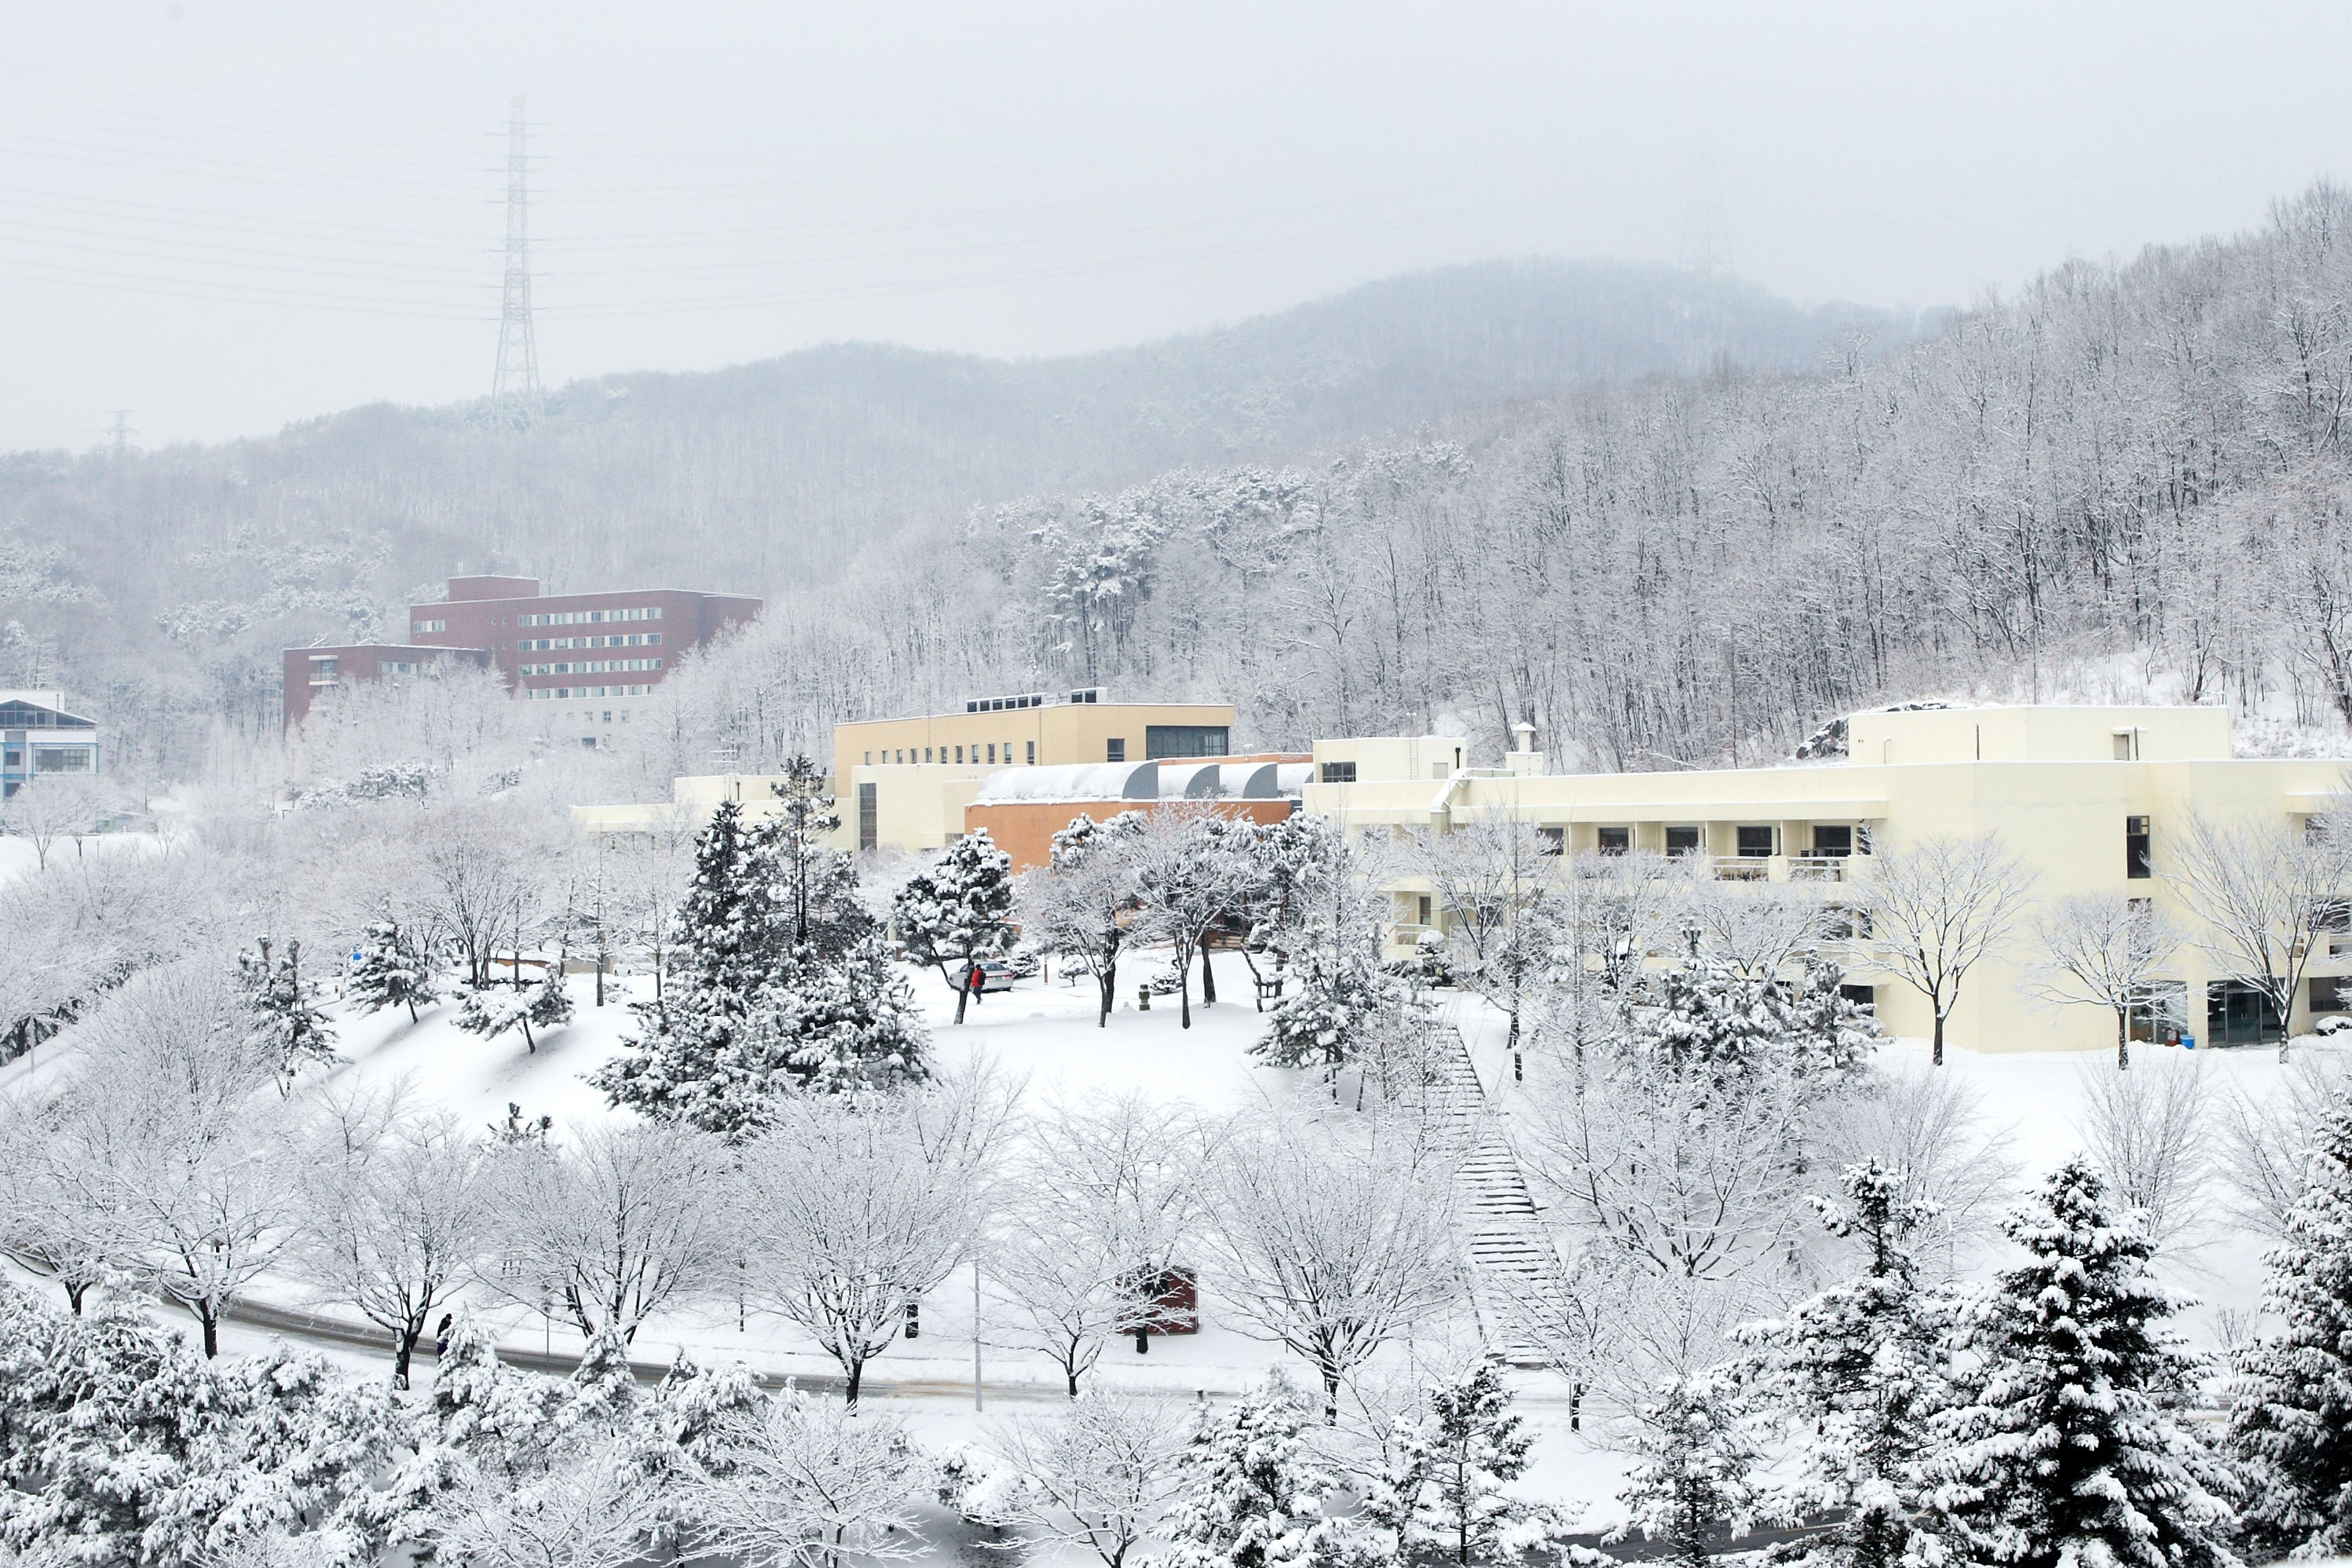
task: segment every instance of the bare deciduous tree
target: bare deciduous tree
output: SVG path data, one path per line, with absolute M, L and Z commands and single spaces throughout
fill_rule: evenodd
M 1447 919 L 1449 942 L 1454 950 L 1454 972 L 1508 1019 L 1507 1047 L 1518 1063 L 1524 998 L 1530 982 L 1549 962 L 1558 939 L 1556 894 L 1563 873 L 1562 859 L 1534 826 L 1503 818 L 1468 820 L 1442 833 L 1418 832 L 1411 841 L 1404 869 L 1429 883 Z
M 1870 960 L 1879 970 L 1918 991 L 1929 1004 L 1933 1018 L 1931 1061 L 1942 1065 L 1946 1022 L 1958 1002 L 1968 973 L 1987 953 L 2003 942 L 2032 885 L 2030 873 L 1990 833 L 1972 838 L 1933 836 L 1874 855 L 1863 883 L 1871 929 L 1864 946 Z
M 1340 1385 L 1383 1343 L 1459 1302 L 1463 1286 L 1452 1240 L 1452 1160 L 1405 1124 L 1370 1114 L 1318 1121 L 1269 1118 L 1236 1131 L 1211 1166 L 1215 1293 L 1240 1332 L 1281 1344 L 1315 1365 L 1324 1386 L 1326 1422 L 1337 1422 Z
M 2281 1027 L 2280 1059 L 2286 1060 L 2295 999 L 2307 967 L 2326 942 L 2321 927 L 2340 905 L 2347 858 L 2333 833 L 2301 831 L 2288 822 L 2219 821 L 2192 812 L 2184 834 L 2165 858 L 2164 874 L 2200 917 L 2189 939 L 2223 974 L 2255 991 L 2276 1014 Z
M 685 1124 L 612 1121 L 593 1124 L 554 1141 L 526 1140 L 501 1149 L 491 1174 L 499 1267 L 482 1271 L 489 1289 L 533 1310 L 551 1301 L 592 1343 L 603 1338 L 626 1346 L 652 1312 L 708 1291 L 730 1275 L 737 1252 L 725 1223 L 733 1169 L 718 1140 Z
M 2090 1155 L 2122 1199 L 2139 1213 L 2151 1241 L 2176 1249 L 2196 1230 L 2211 1164 L 2206 1082 L 2201 1063 L 2195 1055 L 2163 1061 L 2160 1069 L 2126 1076 L 2084 1071 L 2083 1117 L 2078 1130 Z
M 389 1092 L 323 1094 L 290 1141 L 292 1181 L 301 1201 L 302 1222 L 289 1259 L 323 1301 L 349 1305 L 394 1336 L 394 1385 L 407 1387 L 413 1354 L 436 1310 L 479 1261 L 493 1225 L 489 1155 L 477 1129 L 446 1113 L 412 1113 L 396 1087 Z
M 1053 1416 L 1015 1416 L 992 1431 L 989 1440 L 1011 1472 L 976 1513 L 989 1524 L 1019 1529 L 1032 1544 L 1090 1550 L 1107 1568 L 1125 1568 L 1190 1479 L 1180 1463 L 1189 1446 L 1189 1425 L 1180 1406 L 1164 1398 L 1112 1396 L 1092 1391 Z
M 808 1332 L 844 1369 L 850 1405 L 858 1401 L 866 1364 L 902 1333 L 910 1306 L 945 1279 L 971 1246 L 996 1133 L 954 1103 L 965 1091 L 953 1084 L 893 1101 L 842 1096 L 792 1101 L 780 1107 L 772 1129 L 745 1151 L 740 1235 L 748 1254 L 748 1289 L 755 1302 Z
M 1157 1298 L 1200 1214 L 1200 1170 L 1210 1141 L 1206 1130 L 1184 1110 L 1131 1094 L 1050 1106 L 1029 1125 L 1022 1155 L 1000 1205 L 1002 1218 L 988 1251 L 988 1270 L 1010 1305 L 1012 1342 L 1047 1355 L 1062 1370 L 1072 1398 L 1112 1336 L 1143 1333 L 1173 1321 Z
M 2179 946 L 2180 936 L 2148 901 L 2095 895 L 2073 895 L 2060 901 L 2034 922 L 2035 940 L 2043 956 L 2034 973 L 2033 994 L 2054 1005 L 2081 1004 L 2108 1008 L 2115 1014 L 2117 1070 L 2129 1069 L 2129 1024 L 2132 1014 L 2158 1007 L 2167 990 L 2160 977 Z
M 2343 1099 L 2352 1080 L 2352 1064 L 2331 1053 L 2304 1053 L 2288 1063 L 2279 1081 L 2262 1092 L 2238 1085 L 2220 1096 L 2216 1115 L 2214 1162 L 2234 1192 L 2239 1213 L 2247 1222 L 2274 1239 L 2284 1237 L 2286 1215 L 2305 1191 L 2305 1166 L 2312 1138 L 2322 1120 Z
M 688 1490 L 686 1510 L 698 1522 L 699 1542 L 712 1553 L 753 1568 L 842 1568 L 846 1563 L 910 1561 L 924 1550 L 912 1505 L 920 1469 L 905 1428 L 891 1418 L 793 1392 L 770 1400 L 763 1413 L 738 1417 L 723 1427 L 712 1440 L 719 1463 Z

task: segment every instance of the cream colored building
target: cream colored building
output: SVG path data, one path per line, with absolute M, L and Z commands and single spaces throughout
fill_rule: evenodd
M 2010 942 L 1969 974 L 1947 1040 L 1974 1050 L 2095 1049 L 2113 1043 L 2113 1016 L 2086 1006 L 2053 1008 L 2028 996 L 2032 917 L 2051 901 L 2076 893 L 2148 898 L 2184 926 L 2202 924 L 2164 876 L 2168 849 L 2191 816 L 2292 823 L 2323 811 L 2343 784 L 2344 764 L 2326 760 L 2234 758 L 2229 713 L 2225 708 L 2042 706 L 1886 712 L 1853 715 L 1846 758 L 1815 764 L 1717 771 L 1544 776 L 1531 752 L 1512 754 L 1505 769 L 1440 768 L 1457 742 L 1436 737 L 1321 741 L 1302 805 L 1350 829 L 1445 828 L 1484 816 L 1528 822 L 1556 838 L 1564 852 L 1644 850 L 1693 860 L 1694 869 L 1730 882 L 1816 882 L 1831 901 L 1871 876 L 1871 850 L 1927 836 L 1992 833 L 2036 874 L 2031 904 Z M 2241 1042 L 2260 1033 L 2260 1009 L 2194 950 L 2183 948 L 2175 973 L 2185 988 L 2187 1031 L 2203 1044 Z M 1848 977 L 1874 985 L 1881 1019 L 1893 1033 L 1924 1037 L 1931 1025 L 1926 1002 L 1897 981 L 1857 972 Z M 2314 995 L 2332 1011 L 2336 977 L 2352 971 L 2352 936 L 2344 957 L 2316 957 L 2291 1025 L 2308 1029 Z M 1410 942 L 1430 913 L 1427 886 L 1401 882 L 1394 890 L 1398 938 Z
M 969 701 L 961 712 L 839 725 L 835 728 L 832 788 L 843 825 L 833 841 L 850 850 L 917 851 L 939 849 L 965 832 L 966 811 L 989 777 L 1005 768 L 1228 758 L 1234 715 L 1232 705 L 1106 703 L 1092 689 L 1059 694 L 1032 693 Z M 724 800 L 735 800 L 754 818 L 771 810 L 777 777 L 714 774 L 677 779 L 669 807 L 636 805 L 580 809 L 576 816 L 590 831 L 643 832 L 674 810 L 689 813 L 698 825 Z

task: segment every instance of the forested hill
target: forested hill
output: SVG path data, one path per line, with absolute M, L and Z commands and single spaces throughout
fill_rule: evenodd
M 930 538 L 871 554 L 824 600 L 782 599 L 740 648 L 669 692 L 679 764 L 719 748 L 764 763 L 796 747 L 822 748 L 833 719 L 981 692 L 1098 684 L 1125 694 L 1232 697 L 1251 748 L 1458 725 L 1490 761 L 1526 718 L 1559 765 L 1650 769 L 1780 759 L 1821 722 L 1870 703 L 1940 694 L 2028 700 L 2222 701 L 2276 727 L 2262 744 L 2346 748 L 2352 693 L 2352 193 L 2325 183 L 2278 207 L 2260 230 L 2108 263 L 2071 262 L 1902 350 L 1782 375 L 1728 368 L 1486 407 L 1287 465 L 1224 463 L 1174 469 L 1121 490 L 1056 489 L 976 511 Z
M 1594 381 L 1733 364 L 1797 370 L 1854 333 L 1893 341 L 1905 326 L 1864 309 L 1801 310 L 1761 293 L 1659 267 L 1533 260 L 1454 267 L 1394 279 L 1222 330 L 1080 358 L 1005 361 L 860 344 L 829 346 L 709 373 L 614 375 L 563 388 L 543 424 L 518 436 L 485 429 L 479 408 L 358 408 L 255 440 L 137 455 L 119 465 L 100 455 L 23 454 L 0 463 L 0 685 L 64 685 L 115 718 L 227 711 L 250 728 L 265 723 L 283 644 L 394 633 L 398 605 L 456 569 L 536 573 L 559 589 L 647 581 L 773 595 L 835 575 L 855 554 L 903 528 L 1035 490 L 1120 486 L 1173 465 L 1289 458 L 1485 402 L 1545 393 Z

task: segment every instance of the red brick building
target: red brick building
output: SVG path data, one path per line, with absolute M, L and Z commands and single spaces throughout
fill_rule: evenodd
M 629 718 L 631 701 L 643 698 L 674 669 L 678 656 L 709 642 L 728 625 L 751 621 L 763 607 L 760 599 L 671 590 L 645 590 L 544 596 L 536 579 L 494 576 L 450 578 L 446 601 L 409 607 L 409 643 L 289 649 L 285 652 L 285 723 L 289 730 L 299 724 L 320 692 L 346 682 L 415 674 L 439 660 L 498 669 L 519 698 L 543 705 L 551 731 L 592 741 Z

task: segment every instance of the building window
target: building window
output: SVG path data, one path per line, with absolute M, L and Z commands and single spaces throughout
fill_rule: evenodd
M 1682 857 L 1698 854 L 1701 850 L 1701 829 L 1695 825 L 1667 826 L 1664 831 L 1665 852 L 1671 857 Z
M 1774 829 L 1769 825 L 1744 825 L 1737 828 L 1737 853 L 1740 858 L 1756 859 L 1769 858 L 1774 852 Z
M 1357 763 L 1353 760 L 1323 762 L 1320 766 L 1319 780 L 1324 783 L 1351 783 L 1357 780 Z
M 995 761 L 995 755 L 996 747 L 992 742 L 987 745 L 987 762 L 992 765 Z
M 1416 901 L 1416 923 L 1424 927 L 1431 925 L 1432 916 L 1432 895 L 1418 895 Z
M 436 619 L 436 620 L 415 622 L 412 628 L 413 634 L 438 633 L 446 631 L 446 620 Z
M 2150 820 L 2147 815 L 2126 817 L 2126 879 L 2147 879 L 2152 877 Z
M 2240 981 L 2218 981 L 2208 984 L 2207 1021 L 2208 1045 L 2255 1045 L 2277 1042 L 2284 1033 L 2275 1007 L 2269 998 Z
M 1604 826 L 1598 830 L 1598 852 L 1604 855 L 1623 855 L 1632 848 L 1632 831 L 1630 827 L 1619 826 Z
M 1224 727 L 1204 726 L 1146 726 L 1146 759 L 1206 758 L 1228 754 L 1228 729 Z
M 877 786 L 870 782 L 857 784 L 857 818 L 858 847 L 861 852 L 870 852 L 878 848 L 878 821 Z
M 1811 831 L 1812 846 L 1811 852 L 1816 858 L 1847 858 L 1853 854 L 1853 831 L 1850 825 L 1817 825 Z
M 1538 827 L 1538 831 L 1540 853 L 1550 856 L 1562 856 L 1565 851 L 1565 829 L 1558 827 Z
M 964 760 L 964 747 L 961 745 L 954 747 L 954 759 L 957 764 L 961 764 Z
M 1034 740 L 1025 743 L 1026 749 L 1025 761 L 1028 766 L 1034 766 L 1036 761 L 1036 744 Z
M 81 747 L 54 747 L 36 746 L 33 749 L 34 772 L 37 774 L 49 773 L 84 773 L 92 771 L 94 755 L 91 748 Z
M 2118 730 L 2114 733 L 2114 759 L 2120 761 L 2132 761 L 2139 759 L 2138 734 L 2137 730 Z
M 925 747 L 923 751 L 923 761 L 927 764 L 930 763 L 932 759 L 932 748 L 929 747 Z
M 1106 761 L 1113 763 L 1123 763 L 1126 759 L 1126 741 L 1124 737 L 1108 737 L 1106 743 Z

